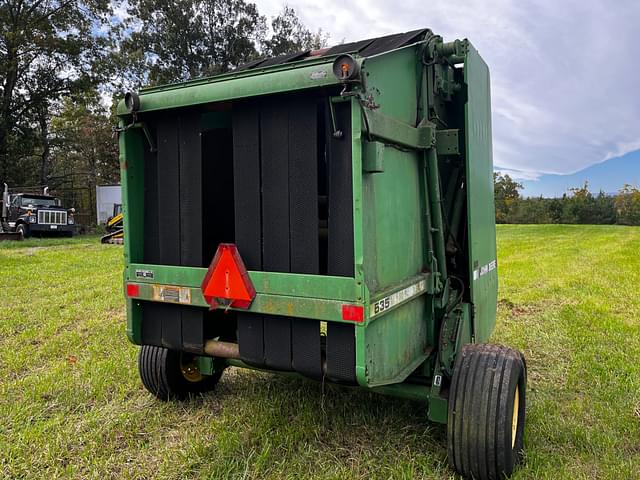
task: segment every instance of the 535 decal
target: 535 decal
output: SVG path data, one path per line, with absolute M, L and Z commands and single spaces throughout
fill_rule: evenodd
M 391 307 L 391 300 L 389 296 L 385 298 L 378 301 L 373 304 L 373 314 L 377 314 Z
M 420 280 L 420 281 L 392 294 L 374 302 L 369 307 L 369 317 L 372 318 L 383 313 L 397 305 L 405 302 L 423 293 L 426 289 L 426 280 Z

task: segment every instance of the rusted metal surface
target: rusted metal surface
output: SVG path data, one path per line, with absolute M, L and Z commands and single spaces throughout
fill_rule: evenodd
M 208 340 L 205 345 L 204 350 L 206 354 L 217 358 L 238 359 L 240 358 L 239 351 L 239 345 L 235 343 L 213 340 Z

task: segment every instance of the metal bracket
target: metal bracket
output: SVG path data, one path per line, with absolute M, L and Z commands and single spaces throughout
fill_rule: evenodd
M 461 308 L 457 307 L 443 317 L 439 337 L 439 359 L 440 367 L 445 375 L 450 378 L 452 377 L 456 351 L 459 327 L 463 312 Z
M 460 146 L 459 129 L 443 129 L 436 131 L 436 146 L 438 155 L 460 155 L 461 151 Z
M 343 137 L 343 132 L 337 128 L 336 121 L 334 106 L 332 101 L 329 101 L 329 106 L 331 125 L 332 136 L 335 138 L 339 139 Z
M 436 143 L 435 130 L 435 126 L 430 122 L 421 122 L 418 127 L 414 127 L 406 123 L 381 113 L 379 111 L 362 108 L 365 121 L 368 137 L 378 139 L 384 143 L 417 150 L 426 150 L 434 147 Z
M 157 148 L 155 142 L 147 125 L 145 122 L 138 122 L 135 114 L 134 113 L 131 123 L 123 127 L 114 127 L 113 131 L 115 135 L 133 128 L 141 128 L 150 147 L 150 152 L 154 153 L 157 152 Z

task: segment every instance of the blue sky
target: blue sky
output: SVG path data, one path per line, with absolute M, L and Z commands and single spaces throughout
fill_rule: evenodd
M 289 0 L 288 4 L 296 10 L 306 25 L 314 29 L 321 28 L 330 34 L 330 43 L 354 40 L 428 26 L 447 40 L 467 37 L 477 47 L 491 68 L 494 142 L 494 163 L 501 170 L 520 179 L 536 179 L 545 174 L 571 174 L 590 166 L 640 149 L 640 71 L 637 48 L 640 19 L 640 0 L 560 0 L 554 1 L 508 0 L 407 0 L 400 2 L 376 0 Z M 283 8 L 284 2 L 277 0 L 257 0 L 260 12 L 273 17 Z M 626 156 L 637 163 L 640 156 Z

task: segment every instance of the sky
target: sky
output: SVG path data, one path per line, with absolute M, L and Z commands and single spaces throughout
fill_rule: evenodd
M 466 0 L 406 0 L 402 1 L 364 0 L 288 0 L 287 4 L 295 9 L 305 24 L 313 30 L 321 28 L 330 35 L 329 45 L 425 27 L 449 40 L 466 37 L 474 44 L 490 67 L 492 83 L 494 166 L 518 179 L 534 180 L 546 174 L 570 174 L 606 160 L 640 150 L 640 66 L 638 53 L 640 17 L 640 0 Z M 254 0 L 262 14 L 274 17 L 286 4 L 281 0 Z

